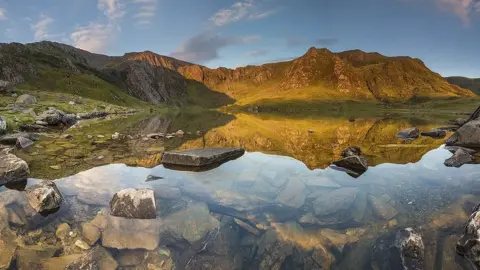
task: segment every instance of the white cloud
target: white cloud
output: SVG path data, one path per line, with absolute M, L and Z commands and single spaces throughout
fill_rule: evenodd
M 446 11 L 451 12 L 461 19 L 465 25 L 469 25 L 473 11 L 480 11 L 480 3 L 475 0 L 436 0 L 437 4 L 442 10 Z
M 124 5 L 118 0 L 98 0 L 98 4 L 97 5 L 100 10 L 104 11 L 104 13 L 109 19 L 110 20 L 114 20 L 122 18 L 126 13 L 126 11 Z
M 0 20 L 6 20 L 7 18 L 6 13 L 7 15 L 7 13 L 6 9 L 2 8 L 0 8 Z
M 37 41 L 45 40 L 53 36 L 49 34 L 49 27 L 54 21 L 54 19 L 44 14 L 41 14 L 39 20 L 35 24 L 31 26 L 34 32 L 34 39 Z
M 134 17 L 132 18 L 136 19 L 136 23 L 139 25 L 143 25 L 151 23 L 151 20 L 155 17 L 157 8 L 157 0 L 133 0 L 133 3 L 135 3 L 139 5 L 138 12 L 132 16 Z
M 232 23 L 240 21 L 249 19 L 251 20 L 262 19 L 272 15 L 279 11 L 278 7 L 270 10 L 260 11 L 259 4 L 256 0 L 245 0 L 247 1 L 234 3 L 231 7 L 225 9 L 221 9 L 210 18 L 214 25 L 218 27 L 226 25 Z
M 91 23 L 87 26 L 77 28 L 75 32 L 72 33 L 70 37 L 74 46 L 91 52 L 100 53 L 105 53 L 109 45 L 113 38 L 115 31 L 115 27 L 111 24 L 105 24 Z

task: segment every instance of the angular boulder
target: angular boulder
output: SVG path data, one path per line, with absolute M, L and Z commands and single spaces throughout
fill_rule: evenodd
M 417 138 L 420 136 L 420 132 L 418 128 L 414 127 L 412 128 L 408 128 L 401 131 L 397 133 L 397 137 L 401 138 L 405 140 L 412 140 Z
M 167 152 L 163 154 L 162 163 L 169 165 L 185 166 L 200 167 L 224 163 L 224 162 L 241 157 L 245 153 L 245 149 L 231 148 L 206 148 L 202 149 L 194 149 L 190 150 L 178 151 Z
M 453 155 L 453 156 L 446 160 L 445 159 L 444 165 L 448 167 L 454 167 L 458 168 L 465 164 L 470 164 L 474 163 L 475 159 L 475 157 L 473 156 L 468 152 L 463 149 L 458 149 Z
M 0 185 L 24 181 L 27 179 L 29 173 L 29 169 L 28 165 L 25 161 L 10 153 L 6 150 L 2 150 L 0 153 Z
M 467 123 L 460 128 L 452 135 L 447 139 L 446 144 L 448 146 L 458 146 L 474 148 L 480 148 L 480 120 L 474 120 Z
M 439 138 L 444 138 L 446 135 L 446 131 L 444 130 L 435 129 L 428 132 L 422 132 L 421 135 L 423 136 L 430 137 L 438 139 Z
M 34 144 L 34 142 L 28 138 L 22 137 L 18 137 L 17 139 L 16 146 L 17 148 L 22 149 L 28 148 L 30 146 Z
M 25 94 L 18 97 L 15 103 L 19 104 L 28 105 L 32 105 L 37 103 L 37 101 L 35 97 L 31 95 L 27 94 Z
M 116 193 L 110 202 L 111 215 L 119 217 L 129 218 L 134 219 L 156 219 L 156 205 L 154 195 L 154 191 L 150 189 L 126 189 Z
M 479 212 L 480 205 L 478 205 L 470 216 L 466 224 L 462 235 L 458 241 L 456 246 L 456 250 L 458 254 L 464 257 L 470 261 L 475 265 L 477 269 L 480 268 L 480 232 L 478 229 L 480 226 L 480 210 Z
M 5 134 L 7 131 L 7 123 L 4 117 L 2 116 L 0 116 L 0 134 Z
M 30 205 L 38 212 L 41 213 L 55 210 L 59 208 L 63 201 L 63 197 L 62 195 L 53 181 L 43 181 L 40 183 L 29 187 L 24 191 L 26 191 Z
M 350 156 L 337 161 L 332 162 L 332 164 L 338 167 L 346 169 L 351 171 L 359 175 L 363 174 L 368 168 L 368 164 L 366 160 L 363 156 L 357 156 L 353 155 L 355 156 Z
M 424 257 L 425 249 L 423 241 L 421 236 L 418 232 L 411 228 L 407 228 L 398 232 L 395 239 L 395 247 L 399 250 L 403 269 L 419 269 L 417 270 L 424 269 Z

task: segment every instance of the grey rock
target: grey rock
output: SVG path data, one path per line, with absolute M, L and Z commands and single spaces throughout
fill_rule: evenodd
M 42 181 L 41 183 L 28 187 L 26 191 L 30 205 L 38 212 L 40 213 L 54 210 L 59 208 L 63 201 L 63 197 L 62 195 L 53 181 Z
M 341 156 L 343 158 L 345 158 L 353 156 L 360 156 L 362 155 L 362 151 L 361 151 L 360 147 L 354 146 L 350 146 L 352 147 L 348 147 L 342 151 Z
M 29 172 L 29 168 L 27 163 L 23 160 L 10 153 L 6 150 L 2 150 L 0 153 L 0 185 L 11 183 L 24 181 L 27 179 Z
M 478 224 L 480 224 L 480 210 L 479 212 L 480 205 L 478 205 L 470 216 L 466 224 L 462 235 L 459 239 L 456 246 L 456 250 L 459 255 L 463 256 L 469 260 L 478 268 L 480 268 L 480 232 L 478 229 Z
M 422 132 L 421 135 L 424 136 L 430 137 L 438 139 L 439 138 L 444 138 L 446 135 L 446 131 L 442 130 L 434 129 L 434 130 L 427 132 Z
M 27 94 L 22 94 L 24 95 L 19 96 L 16 101 L 15 103 L 19 104 L 28 105 L 32 105 L 37 103 L 37 101 L 35 97 L 31 95 Z
M 77 122 L 76 115 L 74 114 L 66 114 L 62 116 L 62 118 L 61 122 L 65 125 L 69 126 L 73 125 Z
M 472 155 L 476 153 L 477 151 L 473 149 L 457 146 L 446 146 L 443 148 L 449 151 L 453 154 L 458 150 L 461 149 L 466 152 Z
M 35 141 L 38 139 L 38 135 L 30 133 L 22 132 L 18 132 L 20 133 L 8 134 L 1 137 L 0 138 L 0 144 L 3 144 L 14 145 L 17 143 L 17 139 L 20 137 L 28 138 L 29 139 Z
M 397 133 L 397 137 L 401 138 L 405 140 L 410 140 L 418 138 L 420 136 L 420 132 L 418 128 L 414 127 L 412 128 L 408 128 L 401 131 Z
M 369 194 L 368 199 L 368 200 L 373 211 L 377 216 L 386 220 L 390 220 L 398 214 L 398 211 L 393 207 L 389 204 L 381 199 L 375 197 Z
M 162 133 L 151 133 L 153 134 L 149 134 L 148 133 L 147 138 L 152 139 L 159 139 L 164 137 L 166 136 Z
M 23 137 L 19 137 L 17 138 L 16 147 L 21 149 L 25 149 L 34 144 L 35 143 L 31 140 L 27 138 Z
M 451 131 L 457 131 L 459 127 L 457 126 L 444 126 L 442 127 L 437 127 L 436 130 Z
M 43 112 L 38 116 L 36 117 L 37 121 L 40 121 L 48 123 L 48 125 L 58 125 L 63 123 L 63 118 L 65 115 L 65 113 L 61 111 L 54 108 L 49 108 L 49 109 Z
M 13 84 L 11 82 L 0 80 L 0 93 L 8 93 L 12 92 L 13 88 Z
M 67 265 L 65 269 L 70 270 L 90 270 L 99 269 L 97 270 L 106 269 L 116 269 L 118 266 L 118 264 L 108 251 L 101 246 L 97 246 L 78 259 L 71 263 Z
M 459 126 L 463 126 L 466 122 L 467 124 L 467 119 L 461 118 L 456 118 L 458 119 L 450 120 L 448 121 L 453 124 Z
M 421 236 L 418 232 L 411 228 L 407 228 L 398 232 L 395 239 L 395 247 L 400 251 L 400 255 L 403 266 L 403 269 L 410 270 L 419 270 L 424 269 L 424 257 L 425 249 L 423 241 Z
M 44 126 L 48 125 L 48 123 L 43 121 L 36 121 L 35 124 Z
M 475 159 L 475 157 L 473 156 L 468 152 L 462 149 L 458 149 L 453 155 L 453 156 L 446 160 L 445 159 L 444 165 L 448 167 L 454 167 L 458 168 L 465 164 L 470 164 L 474 163 Z
M 356 173 L 361 174 L 365 172 L 368 168 L 368 164 L 366 159 L 362 156 L 358 156 L 354 155 L 355 156 L 350 156 L 337 161 L 334 161 L 332 164 L 338 167 L 344 168 L 348 170 L 350 170 Z
M 150 189 L 126 189 L 116 193 L 110 203 L 111 214 L 115 216 L 127 218 L 146 219 L 152 219 L 156 218 L 156 205 L 154 195 L 154 191 Z
M 467 123 L 460 128 L 452 135 L 446 140 L 446 145 L 451 146 L 458 146 L 474 148 L 480 148 L 480 120 L 474 120 Z
M 245 153 L 245 149 L 231 148 L 205 148 L 203 149 L 199 149 L 167 152 L 163 154 L 162 163 L 164 164 L 184 166 L 188 166 L 199 167 L 217 164 L 220 164 L 232 159 L 235 159 L 241 156 Z
M 276 199 L 279 202 L 284 205 L 295 208 L 299 208 L 303 206 L 305 202 L 306 197 L 306 193 L 305 189 L 306 187 L 303 182 L 297 179 L 290 179 L 284 188 L 280 193 Z
M 333 191 L 329 193 L 324 196 L 316 198 L 313 203 L 313 207 L 314 211 L 317 216 L 323 216 L 350 209 L 350 208 L 355 200 L 360 189 L 352 187 L 348 187 L 346 188 L 341 188 Z
M 44 131 L 48 129 L 48 128 L 43 125 L 31 124 L 22 124 L 19 126 L 19 130 L 22 131 L 27 132 L 31 132 Z
M 0 116 L 0 134 L 5 134 L 7 131 L 7 123 L 4 117 L 2 116 Z

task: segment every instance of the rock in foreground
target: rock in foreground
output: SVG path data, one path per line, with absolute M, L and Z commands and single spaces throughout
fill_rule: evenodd
M 38 212 L 41 213 L 51 211 L 59 208 L 63 201 L 63 197 L 54 182 L 50 181 L 42 181 L 41 183 L 31 186 L 26 189 L 27 194 L 30 205 Z
M 211 165 L 220 164 L 230 160 L 235 159 L 241 156 L 245 153 L 245 149 L 231 148 L 206 148 L 202 149 L 197 149 L 180 151 L 176 151 L 168 152 L 164 153 L 162 161 L 165 164 L 183 166 L 202 167 Z
M 479 207 L 478 205 L 473 213 L 469 218 L 465 227 L 463 234 L 460 238 L 457 243 L 456 248 L 457 253 L 471 261 L 478 268 L 476 269 L 480 268 L 480 237 L 478 229 L 480 225 L 480 214 Z
M 412 228 L 408 228 L 398 232 L 395 241 L 395 245 L 398 249 L 400 251 L 400 255 L 403 266 L 403 269 L 424 269 L 424 244 L 421 235 Z
M 451 136 L 446 140 L 446 145 L 451 146 L 459 146 L 475 148 L 480 148 L 480 120 L 474 120 L 467 123 L 460 128 Z
M 474 163 L 475 159 L 475 157 L 473 156 L 468 152 L 461 148 L 455 152 L 453 156 L 446 160 L 445 159 L 444 165 L 448 167 L 454 167 L 458 168 L 465 164 L 470 164 Z
M 0 185 L 11 183 L 18 182 L 26 180 L 29 173 L 29 168 L 27 163 L 23 160 L 10 153 L 6 150 L 0 151 Z
M 149 189 L 126 189 L 116 193 L 110 203 L 111 213 L 114 216 L 122 217 L 126 218 L 147 219 L 152 219 L 156 218 L 156 205 L 153 190 Z
M 417 138 L 420 136 L 420 132 L 418 128 L 414 127 L 412 128 L 408 128 L 401 131 L 397 133 L 397 137 L 401 138 L 405 140 L 412 140 Z

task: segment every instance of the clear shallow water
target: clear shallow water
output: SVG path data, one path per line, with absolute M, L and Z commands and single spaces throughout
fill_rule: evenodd
M 396 129 L 411 124 L 406 120 L 362 120 L 357 122 L 354 133 L 348 133 L 349 129 L 344 119 L 300 120 L 308 124 L 292 120 L 282 125 L 279 119 L 248 119 L 239 117 L 227 124 L 205 132 L 204 136 L 180 138 L 162 143 L 162 147 L 175 149 L 192 148 L 201 142 L 206 146 L 233 146 L 238 143 L 267 152 L 284 151 L 302 159 L 250 151 L 242 157 L 205 172 L 190 172 L 169 170 L 160 165 L 147 168 L 115 164 L 95 167 L 70 176 L 54 180 L 66 200 L 58 212 L 45 217 L 38 214 L 29 206 L 24 192 L 0 188 L 0 201 L 5 207 L 3 216 L 0 206 L 0 228 L 7 226 L 15 231 L 17 244 L 7 244 L 6 251 L 15 246 L 20 252 L 15 262 L 15 268 L 32 261 L 48 269 L 54 257 L 66 262 L 85 252 L 74 243 L 83 237 L 82 225 L 101 220 L 103 225 L 94 222 L 103 233 L 97 243 L 104 246 L 120 267 L 143 269 L 170 269 L 173 264 L 178 269 L 382 269 L 390 263 L 383 255 L 382 243 L 388 243 L 399 229 L 414 226 L 420 228 L 424 237 L 426 269 L 469 269 L 465 261 L 454 254 L 455 243 L 471 210 L 480 200 L 480 171 L 476 165 L 465 165 L 459 169 L 445 167 L 442 162 L 452 154 L 442 148 L 440 140 L 425 138 L 406 144 L 400 143 L 394 136 Z M 114 219 L 108 215 L 109 203 L 114 193 L 125 188 L 150 188 L 155 191 L 158 218 L 154 221 Z M 348 146 L 354 143 L 364 146 L 372 166 L 359 178 L 323 166 L 323 156 L 335 157 L 335 149 Z M 252 124 L 242 129 L 234 129 L 236 120 L 243 125 L 257 121 L 266 126 L 278 128 L 279 132 L 257 130 L 250 136 Z M 73 235 L 62 239 L 55 235 L 60 223 L 69 223 Z M 311 158 L 299 149 L 322 149 Z M 390 156 L 394 163 L 411 160 L 408 164 L 381 163 L 374 160 L 384 160 Z M 320 127 L 311 135 L 305 135 L 305 126 Z M 359 131 L 360 125 L 366 125 L 368 132 Z M 28 185 L 40 180 L 30 179 Z M 297 148 L 305 141 L 309 145 Z M 319 169 L 311 168 L 314 162 Z

